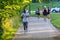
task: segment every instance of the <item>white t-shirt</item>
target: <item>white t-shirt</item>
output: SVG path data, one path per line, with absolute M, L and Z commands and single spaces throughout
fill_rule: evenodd
M 28 22 L 28 17 L 25 16 L 29 16 L 29 13 L 22 13 L 21 17 L 22 15 L 23 17 L 23 22 Z

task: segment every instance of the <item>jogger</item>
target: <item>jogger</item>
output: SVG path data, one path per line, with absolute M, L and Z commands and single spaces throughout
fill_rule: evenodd
M 36 14 L 38 17 L 39 19 L 40 15 L 40 9 L 38 8 L 35 13 L 36 13 Z
M 44 21 L 46 22 L 47 10 L 45 7 L 43 11 Z
M 23 20 L 24 31 L 27 32 L 28 30 L 28 22 L 29 12 L 28 14 L 24 8 L 23 14 L 22 12 L 21 17 Z

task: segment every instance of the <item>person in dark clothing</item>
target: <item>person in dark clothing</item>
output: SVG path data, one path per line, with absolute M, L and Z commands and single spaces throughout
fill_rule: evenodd
M 43 11 L 44 21 L 46 22 L 47 10 L 45 7 Z
M 38 17 L 39 19 L 40 15 L 40 9 L 38 8 L 35 13 L 36 13 L 36 14 Z
M 50 14 L 50 10 L 49 7 L 47 8 L 48 12 L 47 15 Z
M 47 17 L 50 18 L 50 10 L 48 6 L 47 11 Z
M 45 7 L 43 11 L 43 16 L 47 16 L 47 11 Z

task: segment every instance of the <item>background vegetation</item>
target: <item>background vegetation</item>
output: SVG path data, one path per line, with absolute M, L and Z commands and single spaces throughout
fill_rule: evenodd
M 54 13 L 56 14 L 52 13 L 51 16 L 51 21 L 54 26 L 59 29 L 60 29 L 60 13 Z
M 30 4 L 30 1 L 32 0 L 28 1 L 30 0 L 0 0 L 0 40 L 11 40 L 13 36 L 17 30 L 21 25 L 21 20 L 20 15 L 24 8 L 29 4 Z

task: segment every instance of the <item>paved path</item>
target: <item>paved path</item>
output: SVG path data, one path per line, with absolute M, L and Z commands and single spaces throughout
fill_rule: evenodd
M 53 37 L 57 36 L 58 32 L 58 30 L 51 24 L 49 19 L 45 19 L 48 21 L 44 21 L 44 18 L 39 18 L 39 19 L 36 17 L 30 17 L 29 19 L 29 23 L 28 27 L 29 25 L 28 30 L 29 32 L 24 33 L 23 27 L 19 28 L 19 29 L 13 39 L 14 40 L 55 40 L 51 37 Z

